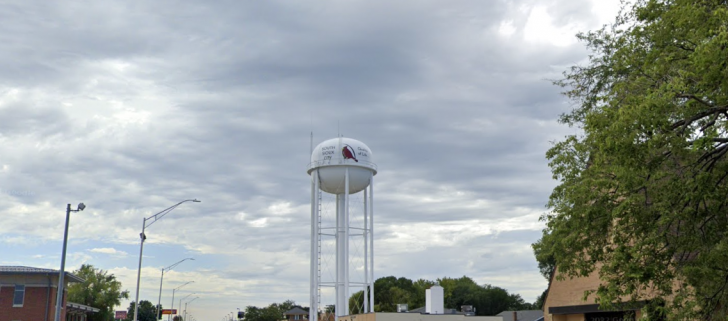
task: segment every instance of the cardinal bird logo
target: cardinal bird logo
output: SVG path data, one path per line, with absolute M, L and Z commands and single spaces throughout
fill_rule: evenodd
M 356 161 L 354 162 L 358 162 L 358 160 L 356 158 L 354 150 L 351 146 L 347 145 L 345 145 L 342 149 L 342 154 L 345 160 L 346 159 L 352 159 Z

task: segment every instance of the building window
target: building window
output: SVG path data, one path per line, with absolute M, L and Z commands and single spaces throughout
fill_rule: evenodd
M 300 315 L 295 315 L 294 318 L 294 320 L 300 320 Z
M 15 287 L 13 302 L 13 307 L 22 307 L 24 302 L 25 286 L 16 284 Z

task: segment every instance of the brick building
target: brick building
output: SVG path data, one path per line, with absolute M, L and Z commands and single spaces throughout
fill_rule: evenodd
M 0 321 L 53 321 L 55 317 L 56 297 L 59 274 L 58 270 L 18 266 L 0 266 Z M 63 304 L 66 308 L 61 310 L 61 320 L 72 321 L 84 321 L 88 313 L 98 312 L 98 309 L 80 304 L 67 302 L 64 294 Z M 67 289 L 68 283 L 85 281 L 72 273 L 66 272 L 64 279 L 67 283 L 63 289 Z
M 623 308 L 615 311 L 604 311 L 599 309 L 599 305 L 595 301 L 596 295 L 592 293 L 584 301 L 584 293 L 588 290 L 596 290 L 601 282 L 598 273 L 598 269 L 586 277 L 564 278 L 564 280 L 559 280 L 555 276 L 558 270 L 554 274 L 551 279 L 543 308 L 544 318 L 545 321 L 588 321 L 601 320 L 620 321 L 630 319 L 639 319 L 642 315 L 641 308 L 647 300 L 654 297 L 648 294 L 644 301 L 638 302 L 636 306 L 630 306 L 624 305 Z

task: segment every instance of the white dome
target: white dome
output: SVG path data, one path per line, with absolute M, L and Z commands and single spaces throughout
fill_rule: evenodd
M 320 189 L 331 194 L 341 194 L 345 192 L 345 175 L 347 168 L 349 172 L 349 193 L 353 194 L 363 190 L 369 185 L 370 177 L 377 174 L 377 167 L 372 161 L 372 154 L 370 149 L 363 143 L 354 139 L 341 137 L 327 140 L 319 144 L 313 151 L 307 173 L 311 174 L 313 170 L 318 169 L 320 184 Z

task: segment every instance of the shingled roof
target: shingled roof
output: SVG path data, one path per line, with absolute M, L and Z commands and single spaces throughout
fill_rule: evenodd
M 59 270 L 40 268 L 31 267 L 23 266 L 0 266 L 0 274 L 33 274 L 54 275 L 59 275 Z M 80 283 L 84 282 L 85 280 L 69 272 L 65 272 L 65 279 L 71 282 L 75 282 Z
M 514 311 L 517 312 L 517 321 L 534 321 L 539 319 L 539 318 L 543 319 L 544 315 L 543 310 L 519 310 L 521 311 Z M 503 319 L 503 321 L 513 321 L 513 311 L 503 311 L 495 316 L 501 316 Z
M 285 312 L 284 315 L 308 315 L 309 312 L 305 310 L 299 306 L 294 306 L 293 308 Z

